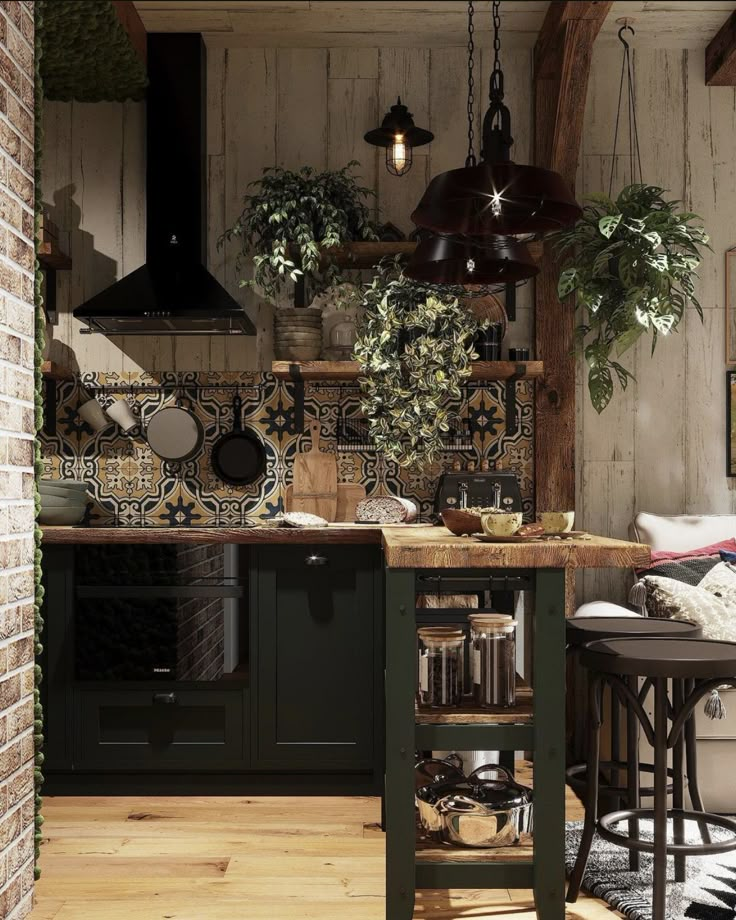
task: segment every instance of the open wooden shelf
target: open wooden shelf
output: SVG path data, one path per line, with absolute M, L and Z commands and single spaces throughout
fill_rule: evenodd
M 37 251 L 37 257 L 42 270 L 69 270 L 73 267 L 71 257 L 61 251 L 55 241 L 51 240 L 45 240 L 38 243 Z
M 358 363 L 347 361 L 317 361 L 303 362 L 273 361 L 272 372 L 278 379 L 292 380 L 291 367 L 295 368 L 304 381 L 322 381 L 326 380 L 345 381 L 355 381 L 361 374 Z M 516 376 L 517 368 L 521 365 L 510 361 L 494 361 L 473 363 L 470 381 L 504 381 Z M 544 364 L 540 361 L 529 361 L 520 363 L 524 370 L 516 379 L 530 380 L 541 377 L 544 372 Z
M 341 268 L 369 269 L 374 267 L 384 258 L 399 255 L 408 257 L 412 255 L 417 245 L 414 241 L 388 241 L 384 242 L 368 241 L 346 243 L 341 246 L 332 248 L 324 252 L 322 261 L 330 260 Z M 543 242 L 533 241 L 527 245 L 531 256 L 537 262 L 541 260 L 543 253 Z M 292 261 L 299 265 L 300 255 L 298 247 L 293 244 L 287 248 L 287 252 Z
M 416 844 L 416 864 L 439 863 L 476 864 L 507 862 L 531 862 L 533 858 L 533 837 L 527 834 L 522 835 L 521 843 L 517 846 L 490 848 L 462 848 L 438 843 L 428 838 L 423 830 L 418 826 Z
M 415 713 L 416 725 L 490 725 L 532 724 L 533 718 L 533 691 L 527 684 L 517 683 L 517 700 L 515 706 L 508 708 L 498 707 L 491 709 L 480 708 L 473 705 L 471 701 L 459 708 L 435 709 L 424 709 L 417 707 Z
M 61 381 L 65 381 L 74 379 L 74 375 L 72 371 L 51 361 L 44 361 L 41 365 L 41 372 L 43 377 L 50 380 Z

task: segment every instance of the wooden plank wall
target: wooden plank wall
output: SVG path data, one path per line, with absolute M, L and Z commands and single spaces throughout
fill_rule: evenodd
M 352 159 L 360 160 L 363 183 L 377 191 L 381 219 L 411 231 L 409 216 L 433 173 L 462 165 L 466 154 L 466 52 L 464 48 L 212 48 L 208 52 L 207 107 L 208 259 L 212 271 L 245 306 L 259 329 L 257 338 L 201 337 L 131 337 L 110 341 L 100 336 L 83 336 L 69 312 L 84 299 L 140 264 L 144 258 L 144 114 L 143 105 L 46 103 L 42 194 L 61 230 L 69 234 L 74 267 L 69 276 L 60 275 L 59 302 L 62 319 L 50 332 L 49 352 L 54 359 L 84 371 L 269 369 L 272 358 L 272 308 L 238 286 L 233 249 L 218 252 L 216 238 L 237 218 L 247 183 L 259 177 L 264 166 L 339 168 Z M 388 175 L 379 152 L 362 141 L 365 131 L 377 125 L 399 93 L 421 126 L 430 126 L 438 138 L 431 146 L 416 150 L 412 171 L 402 179 Z M 531 50 L 524 48 L 509 55 L 507 63 L 507 97 L 515 113 L 514 132 L 518 159 L 529 160 L 531 135 Z M 525 346 L 531 339 L 531 287 L 520 293 L 517 321 L 508 342 Z M 492 61 L 486 53 L 478 53 L 476 96 L 485 100 Z
M 246 183 L 258 177 L 263 165 L 338 167 L 356 157 L 366 184 L 377 188 L 382 217 L 408 230 L 408 215 L 431 174 L 462 164 L 465 154 L 465 48 L 210 48 L 208 66 L 209 263 L 215 273 L 246 306 L 259 329 L 257 339 L 116 339 L 80 336 L 68 311 L 81 300 L 141 263 L 144 254 L 143 111 L 140 104 L 46 104 L 43 195 L 60 227 L 70 232 L 74 270 L 60 277 L 59 302 L 63 314 L 49 347 L 57 359 L 85 370 L 182 369 L 264 369 L 270 365 L 272 309 L 238 288 L 232 257 L 216 250 L 215 239 L 237 214 Z M 589 404 L 582 367 L 578 375 L 577 465 L 579 525 L 605 535 L 624 536 L 635 509 L 667 513 L 736 511 L 732 482 L 725 477 L 724 251 L 736 243 L 736 165 L 732 153 L 736 139 L 736 90 L 704 85 L 702 51 L 646 47 L 635 52 L 635 74 L 645 179 L 662 184 L 704 217 L 714 248 L 702 267 L 699 289 L 706 316 L 704 325 L 693 312 L 680 333 L 661 343 L 652 360 L 647 342 L 637 347 L 629 361 L 638 378 L 599 418 Z M 578 185 L 579 195 L 607 189 L 617 89 L 621 52 L 611 43 L 600 43 L 594 52 Z M 416 152 L 413 170 L 401 180 L 390 176 L 361 135 L 378 121 L 399 92 L 421 124 L 430 126 L 438 139 Z M 531 53 L 525 48 L 506 56 L 507 97 L 513 112 L 517 159 L 529 162 L 531 133 Z M 620 573 L 599 571 L 580 578 L 580 598 L 625 598 L 625 580 Z M 530 288 L 521 292 L 518 322 L 512 326 L 510 344 L 527 344 L 531 337 Z M 490 59 L 483 53 L 476 96 L 485 98 Z M 615 184 L 629 180 L 628 157 L 618 155 Z
M 705 87 L 702 51 L 646 48 L 634 53 L 635 81 L 644 180 L 663 186 L 703 218 L 714 248 L 701 265 L 698 289 L 705 316 L 703 325 L 693 309 L 678 333 L 660 342 L 652 359 L 649 340 L 642 342 L 625 357 L 638 379 L 598 417 L 588 400 L 583 367 L 578 374 L 577 440 L 578 520 L 587 528 L 606 535 L 623 537 L 636 510 L 658 513 L 733 513 L 736 509 L 734 482 L 726 478 L 726 398 L 724 352 L 725 320 L 725 251 L 736 243 L 736 209 L 732 206 L 736 183 L 736 163 L 730 153 L 736 140 L 736 91 L 729 87 Z M 616 96 L 610 75 L 620 73 L 620 51 L 612 46 L 596 46 L 589 90 L 578 187 L 579 195 L 608 190 Z M 629 581 L 616 571 L 586 572 L 582 580 L 581 598 L 624 600 Z M 631 180 L 628 154 L 617 156 L 614 188 Z M 626 138 L 618 150 L 628 149 Z

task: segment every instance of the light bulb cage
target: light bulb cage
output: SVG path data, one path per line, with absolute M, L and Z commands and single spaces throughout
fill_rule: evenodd
M 434 133 L 416 126 L 411 113 L 398 96 L 397 102 L 384 117 L 381 126 L 366 133 L 363 138 L 369 144 L 386 149 L 386 167 L 390 174 L 401 176 L 410 170 L 413 159 L 413 148 L 429 144 L 434 138 Z M 399 158 L 396 154 L 397 143 L 402 144 L 404 149 L 401 165 L 398 164 Z

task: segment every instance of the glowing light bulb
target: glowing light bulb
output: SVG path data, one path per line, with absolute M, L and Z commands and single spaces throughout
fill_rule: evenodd
M 497 217 L 501 215 L 501 199 L 499 193 L 494 193 L 491 204 L 492 216 Z
M 407 157 L 406 152 L 406 147 L 403 134 L 397 134 L 395 137 L 393 146 L 392 155 L 394 166 L 397 172 L 402 172 L 406 166 Z
M 469 258 L 466 263 L 466 269 L 468 273 L 473 273 L 475 269 L 475 261 L 471 258 Z

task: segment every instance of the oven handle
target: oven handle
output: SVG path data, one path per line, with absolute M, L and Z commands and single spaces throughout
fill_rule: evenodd
M 153 693 L 153 704 L 160 705 L 171 705 L 177 703 L 177 698 L 175 692 L 161 693 Z

